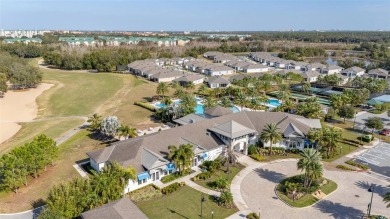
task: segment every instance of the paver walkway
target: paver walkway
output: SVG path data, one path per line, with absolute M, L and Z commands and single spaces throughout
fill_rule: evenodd
M 191 180 L 191 178 L 201 173 L 201 170 L 197 167 L 193 167 L 192 169 L 194 172 L 184 177 L 182 177 L 168 183 L 162 183 L 161 181 L 157 181 L 153 184 L 161 188 L 163 188 L 176 182 L 185 182 L 187 186 L 206 194 L 216 196 L 220 196 L 220 192 L 219 192 L 205 188 L 195 183 Z

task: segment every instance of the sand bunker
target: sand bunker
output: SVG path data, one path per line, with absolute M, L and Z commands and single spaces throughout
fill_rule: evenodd
M 5 94 L 4 98 L 0 98 L 0 143 L 4 142 L 18 132 L 21 127 L 18 123 L 21 122 L 28 122 L 33 120 L 37 116 L 38 108 L 36 101 L 36 98 L 44 91 L 48 89 L 54 85 L 52 84 L 43 83 L 36 88 L 23 91 L 9 91 Z

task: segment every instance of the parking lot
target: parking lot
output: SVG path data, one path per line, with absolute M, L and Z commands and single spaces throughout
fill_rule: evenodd
M 357 129 L 364 130 L 364 131 L 371 132 L 372 130 L 366 127 L 365 124 L 367 121 L 369 117 L 379 117 L 384 123 L 384 127 L 390 129 L 390 119 L 387 115 L 387 112 L 385 112 L 381 114 L 374 114 L 367 112 L 360 112 L 356 115 L 356 119 L 354 118 L 355 119 L 351 119 L 348 121 L 354 122 L 354 120 L 355 120 L 355 126 Z M 376 130 L 379 131 L 381 130 Z
M 374 172 L 390 177 L 390 143 L 386 143 L 382 142 L 384 143 L 380 143 L 376 146 L 359 155 L 356 159 L 357 162 L 370 166 L 371 170 Z

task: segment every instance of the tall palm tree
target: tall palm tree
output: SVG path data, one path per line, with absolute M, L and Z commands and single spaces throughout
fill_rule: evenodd
M 307 94 L 310 94 L 311 92 L 310 88 L 311 90 L 311 84 L 308 82 L 307 82 L 303 84 L 302 87 L 302 91 Z
M 195 112 L 195 108 L 197 105 L 197 103 L 195 97 L 191 94 L 185 94 L 181 99 L 180 106 L 179 106 L 182 110 L 185 115 L 187 115 Z
M 186 170 L 190 169 L 195 155 L 193 151 L 192 145 L 188 144 L 181 144 L 178 149 L 176 146 L 172 145 L 168 146 L 168 148 L 170 152 L 168 156 L 168 158 L 172 160 L 177 168 L 179 169 L 179 173 L 182 175 Z
M 118 129 L 118 136 L 121 137 L 125 137 L 125 139 L 137 137 L 138 135 L 136 131 L 136 128 L 130 128 L 129 126 L 125 125 L 121 125 Z
M 326 128 L 322 131 L 324 132 L 323 137 L 323 145 L 326 149 L 326 154 L 328 159 L 332 153 L 333 154 L 336 150 L 338 143 L 342 138 L 341 135 L 341 130 L 338 129 L 334 127 L 329 127 L 331 128 Z
M 193 90 L 195 87 L 194 83 L 190 82 L 188 82 L 185 87 L 185 88 L 189 90 Z
M 88 117 L 87 123 L 88 121 L 90 124 L 90 126 L 89 127 L 93 130 L 99 130 L 101 122 L 102 122 L 102 116 L 101 116 L 96 113 L 95 112 L 92 116 Z
M 297 165 L 298 170 L 300 170 L 304 171 L 304 186 L 305 188 L 309 188 L 314 180 L 320 179 L 322 177 L 323 173 L 323 167 L 321 161 L 321 157 L 319 153 L 313 149 L 305 149 L 300 153 L 301 157 L 298 162 Z
M 208 88 L 207 87 L 205 84 L 202 84 L 198 89 L 198 93 L 199 95 L 204 96 L 205 95 Z
M 232 107 L 232 103 L 230 99 L 229 98 L 225 96 L 225 97 L 222 98 L 219 104 L 220 105 L 223 107 L 227 108 Z
M 159 95 L 165 96 L 166 92 L 167 94 L 169 90 L 168 88 L 169 88 L 168 84 L 164 82 L 160 82 L 157 87 L 156 92 Z
M 270 142 L 270 148 L 269 152 L 271 156 L 272 154 L 272 145 L 276 143 L 281 141 L 282 137 L 282 135 L 279 131 L 279 129 L 275 123 L 268 123 L 270 124 L 266 124 L 265 128 L 262 131 L 260 135 L 260 137 L 263 141 L 264 142 Z
M 285 100 L 282 104 L 282 106 L 283 110 L 289 112 L 290 114 L 292 110 L 296 108 L 296 104 L 294 103 L 295 102 L 289 99 Z
M 186 93 L 182 87 L 177 87 L 179 88 L 176 88 L 173 95 L 178 98 L 182 98 Z
M 310 129 L 307 135 L 307 139 L 308 138 L 310 142 L 316 143 L 316 151 L 319 151 L 320 149 L 323 138 L 323 129 Z
M 244 106 L 246 105 L 247 101 L 246 96 L 241 92 L 239 92 L 235 98 L 235 104 L 239 105 L 241 107 L 241 111 L 242 111 Z
M 178 81 L 172 81 L 171 87 L 176 90 L 177 88 L 181 87 L 181 86 Z
M 217 101 L 213 98 L 208 96 L 208 97 L 205 98 L 203 102 L 203 105 L 204 109 L 212 108 L 213 107 L 217 105 Z
M 231 149 L 232 145 L 227 145 L 226 148 L 225 152 L 222 155 L 222 160 L 226 166 L 227 168 L 227 172 L 229 175 L 230 171 L 230 166 L 233 166 L 238 163 L 238 155 Z
M 166 105 L 167 106 L 171 105 L 173 102 L 171 98 L 167 96 L 168 97 L 164 97 L 161 102 L 162 103 Z
M 281 100 L 285 101 L 285 100 L 289 99 L 290 93 L 291 93 L 289 85 L 285 84 L 283 84 L 279 86 L 279 92 L 277 96 L 278 99 Z

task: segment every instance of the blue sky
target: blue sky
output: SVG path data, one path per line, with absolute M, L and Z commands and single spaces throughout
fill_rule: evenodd
M 0 0 L 0 29 L 44 29 L 99 30 L 127 30 L 131 31 L 154 30 L 206 31 L 210 30 L 229 31 L 247 31 L 284 30 L 312 30 L 316 29 L 325 30 L 335 29 L 350 30 L 376 30 L 381 29 L 390 30 L 390 0 Z

